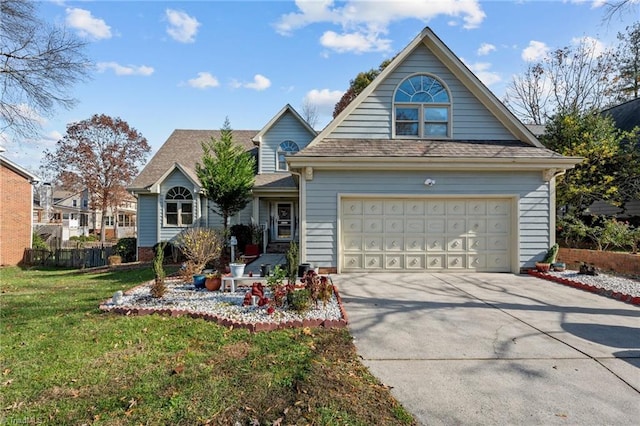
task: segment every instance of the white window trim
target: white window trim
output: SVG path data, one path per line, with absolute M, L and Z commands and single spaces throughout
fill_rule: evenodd
M 443 80 L 432 74 L 423 72 L 421 73 L 415 73 L 405 77 L 399 82 L 394 90 L 392 98 L 392 138 L 397 139 L 434 139 L 445 140 L 452 139 L 453 135 L 453 100 L 451 92 L 449 88 Z M 401 84 L 416 76 L 426 76 L 439 82 L 446 91 L 450 102 L 446 103 L 398 102 L 395 101 L 396 94 L 399 89 Z M 425 106 L 443 108 L 447 108 L 447 112 L 448 118 L 447 123 L 447 136 L 437 135 L 424 135 L 424 126 L 427 122 L 424 118 L 424 114 Z M 396 135 L 396 107 L 418 107 L 418 135 Z M 430 123 L 445 123 L 434 121 Z
M 285 159 L 284 168 L 281 168 L 280 161 L 280 156 L 281 154 L 285 156 L 292 153 L 299 152 L 300 149 L 298 144 L 292 140 L 288 139 L 281 142 L 278 146 L 276 151 L 275 166 L 276 171 L 289 171 L 288 166 Z M 287 151 L 280 148 L 285 142 L 289 142 L 294 145 L 298 149 L 295 151 Z
M 182 187 L 188 191 L 192 198 L 193 199 L 167 199 L 165 194 L 163 205 L 164 206 L 163 217 L 163 226 L 170 228 L 182 228 L 192 226 L 195 221 L 195 207 L 196 209 L 195 200 L 193 197 L 193 192 L 186 188 Z M 177 224 L 169 224 L 167 221 L 167 203 L 177 203 L 177 210 L 175 214 L 177 215 Z M 182 206 L 188 204 L 192 206 L 191 211 L 191 224 L 182 224 Z M 177 187 L 172 187 L 166 192 L 168 193 L 172 189 Z

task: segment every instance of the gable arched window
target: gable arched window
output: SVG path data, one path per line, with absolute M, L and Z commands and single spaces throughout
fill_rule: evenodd
M 285 171 L 289 169 L 286 162 L 286 156 L 295 153 L 299 151 L 298 145 L 294 142 L 290 140 L 285 140 L 279 145 L 277 153 L 277 170 Z
M 394 129 L 396 137 L 441 138 L 451 137 L 451 104 L 449 92 L 443 83 L 434 77 L 424 74 L 410 76 L 402 81 L 396 89 L 394 97 Z
M 176 186 L 168 190 L 165 197 L 165 226 L 185 226 L 193 224 L 193 193 L 188 189 L 181 186 Z

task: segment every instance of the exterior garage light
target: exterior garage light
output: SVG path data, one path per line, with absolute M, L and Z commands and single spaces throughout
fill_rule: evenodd
M 436 181 L 434 179 L 428 178 L 424 181 L 424 185 L 427 186 L 431 186 L 435 185 Z

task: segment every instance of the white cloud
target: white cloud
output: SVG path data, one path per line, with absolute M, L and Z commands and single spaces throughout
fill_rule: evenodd
M 188 85 L 195 88 L 202 89 L 217 87 L 219 86 L 219 82 L 217 78 L 208 72 L 199 72 L 198 77 L 188 80 Z
M 236 88 L 242 88 L 253 89 L 259 91 L 265 90 L 271 86 L 271 81 L 266 77 L 260 74 L 256 74 L 252 82 L 243 83 L 236 80 L 231 81 L 231 87 Z
M 78 30 L 79 35 L 83 37 L 87 37 L 98 40 L 101 39 L 107 39 L 112 37 L 111 28 L 101 19 L 93 17 L 90 11 L 77 8 L 66 8 L 66 24 L 70 27 Z
M 496 46 L 492 44 L 488 43 L 482 43 L 480 47 L 479 47 L 477 51 L 477 55 L 482 56 L 488 55 L 488 54 L 496 50 Z
M 477 62 L 472 64 L 464 62 L 467 66 L 486 86 L 490 86 L 503 80 L 500 76 L 500 74 L 489 70 L 493 64 L 485 62 Z
M 295 0 L 299 11 L 282 15 L 275 25 L 276 31 L 283 35 L 290 35 L 296 30 L 315 23 L 329 23 L 340 27 L 342 31 L 328 31 L 323 34 L 321 41 L 324 46 L 340 52 L 353 51 L 357 52 L 376 51 L 384 51 L 389 49 L 390 41 L 381 37 L 387 34 L 390 23 L 410 19 L 415 19 L 427 22 L 441 15 L 448 16 L 462 21 L 462 25 L 468 29 L 478 27 L 486 16 L 478 0 L 438 0 L 368 1 L 350 0 L 338 3 L 331 0 Z M 355 47 L 355 43 L 362 43 L 362 46 Z
M 575 47 L 583 46 L 588 48 L 594 52 L 595 56 L 599 56 L 607 51 L 607 47 L 604 43 L 597 39 L 589 36 L 583 36 L 585 37 L 573 38 L 570 43 Z
M 352 52 L 356 53 L 373 52 L 383 52 L 391 50 L 391 40 L 378 38 L 378 34 L 365 34 L 361 33 L 339 34 L 332 31 L 327 31 L 322 36 L 320 40 L 321 45 L 325 47 L 333 50 L 339 53 Z
M 340 100 L 344 93 L 345 92 L 337 90 L 321 89 L 313 89 L 308 92 L 304 98 L 304 101 L 316 106 L 319 108 L 327 107 L 331 107 L 331 112 L 336 103 Z
M 110 69 L 114 71 L 115 74 L 119 76 L 128 75 L 134 75 L 149 76 L 154 73 L 154 69 L 155 68 L 143 65 L 139 66 L 132 65 L 124 66 L 119 64 L 115 62 L 100 62 L 96 64 L 98 72 L 104 72 Z
M 193 43 L 199 27 L 201 25 L 196 18 L 190 16 L 184 12 L 171 9 L 166 9 L 166 16 L 169 22 L 169 26 L 167 28 L 167 33 L 175 40 L 184 43 Z
M 522 59 L 528 62 L 532 62 L 539 61 L 545 58 L 549 52 L 549 47 L 543 42 L 531 40 L 528 46 L 523 50 L 521 55 Z

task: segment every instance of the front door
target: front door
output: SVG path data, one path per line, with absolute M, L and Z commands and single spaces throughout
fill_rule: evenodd
M 289 202 L 277 202 L 276 205 L 276 240 L 291 240 L 292 236 L 294 223 L 293 216 L 293 203 Z

